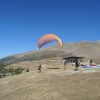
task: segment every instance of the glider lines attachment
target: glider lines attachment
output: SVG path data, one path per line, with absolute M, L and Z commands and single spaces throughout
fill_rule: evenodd
M 60 38 L 57 36 L 53 34 L 47 34 L 43 36 L 38 40 L 37 46 L 38 48 L 39 49 L 46 44 L 50 42 L 57 41 L 58 41 L 58 42 L 61 48 L 63 45 L 63 44 Z

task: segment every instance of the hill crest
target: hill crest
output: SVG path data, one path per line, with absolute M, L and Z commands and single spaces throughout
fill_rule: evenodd
M 59 44 L 57 44 L 50 46 L 46 48 L 43 48 L 39 50 L 35 50 L 33 51 L 20 54 L 13 55 L 6 57 L 5 57 L 1 59 L 0 60 L 0 64 L 8 64 L 17 62 L 26 61 L 31 61 L 43 59 L 54 57 L 64 57 L 71 53 L 71 54 L 84 56 L 86 58 L 96 58 L 96 59 L 100 57 L 100 42 L 90 42 L 84 41 L 86 42 L 80 41 L 82 42 L 71 42 L 65 43 L 63 44 L 63 48 L 60 48 Z

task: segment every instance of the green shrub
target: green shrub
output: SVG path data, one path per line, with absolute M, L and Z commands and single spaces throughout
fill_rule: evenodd
M 21 74 L 22 72 L 23 71 L 19 68 L 18 68 L 14 70 L 14 74 Z
M 21 74 L 24 69 L 25 68 L 17 68 L 15 69 L 11 67 L 9 69 L 2 67 L 0 67 L 0 78 L 2 78 L 6 76 L 17 74 Z M 26 72 L 29 72 L 29 69 L 27 69 Z

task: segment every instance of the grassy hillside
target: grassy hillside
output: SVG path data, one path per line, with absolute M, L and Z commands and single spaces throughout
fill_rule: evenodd
M 80 70 L 75 71 L 75 66 L 72 64 L 67 64 L 66 66 L 66 70 L 63 70 L 63 62 L 62 57 L 66 57 L 68 55 L 79 55 L 84 56 L 86 60 L 85 64 L 89 64 L 89 59 L 93 57 L 93 63 L 97 63 L 100 64 L 100 43 L 98 42 L 73 42 L 69 43 L 65 43 L 61 49 L 58 44 L 47 48 L 42 48 L 44 49 L 29 52 L 21 54 L 18 54 L 6 57 L 0 60 L 0 64 L 3 66 L 0 66 L 0 72 L 1 76 L 0 81 L 0 100 L 100 100 L 100 68 L 82 68 L 81 65 L 78 69 Z M 42 66 L 42 72 L 38 74 L 37 67 L 40 63 Z M 7 73 L 1 71 L 9 71 L 7 70 L 11 71 L 11 73 L 7 72 Z M 27 72 L 26 68 L 30 70 Z M 2 77 L 2 74 L 6 76 Z M 1 70 L 4 69 L 6 70 Z
M 81 67 L 78 71 L 74 71 L 73 68 L 73 66 L 67 66 L 67 68 L 65 71 L 60 65 L 60 69 L 56 69 L 42 68 L 42 72 L 40 73 L 37 72 L 37 69 L 34 69 L 34 70 L 30 72 L 17 75 L 0 79 L 0 100 L 100 100 L 100 69 L 81 69 Z
M 72 53 L 74 55 L 80 55 L 86 57 L 84 58 L 89 58 L 98 59 L 100 56 L 100 42 L 69 42 L 71 43 L 67 43 L 63 44 L 63 48 L 61 48 L 60 49 L 59 44 L 54 45 L 46 48 L 43 48 L 39 50 L 29 52 L 21 54 L 18 54 L 10 56 L 0 59 L 0 64 L 8 64 L 17 62 L 28 61 L 32 61 L 36 60 L 49 58 L 52 57 L 64 57 L 69 54 Z

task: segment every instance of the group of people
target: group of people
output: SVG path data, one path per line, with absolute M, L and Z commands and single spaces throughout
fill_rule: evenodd
M 75 61 L 75 65 L 77 71 L 78 70 L 77 67 L 78 69 L 79 65 L 77 58 Z M 38 73 L 41 73 L 41 63 L 38 67 Z M 66 60 L 64 60 L 64 70 L 66 70 L 66 64 L 67 64 Z
M 78 61 L 78 59 L 75 59 L 75 70 L 78 70 L 78 68 L 80 64 Z M 64 60 L 64 70 L 66 70 L 66 64 L 67 64 L 66 60 Z M 90 61 L 90 65 L 92 65 L 92 58 Z
M 78 66 L 79 68 L 80 63 L 78 63 L 78 59 L 75 59 L 75 67 L 76 69 L 74 70 L 78 70 Z M 41 73 L 41 63 L 38 67 L 38 73 Z M 64 60 L 64 70 L 66 70 L 66 64 L 67 64 L 66 60 Z M 90 65 L 92 65 L 92 58 L 90 61 Z
M 75 59 L 75 67 L 76 69 L 74 70 L 78 70 L 79 65 L 78 60 L 79 59 Z M 64 70 L 66 70 L 66 64 L 67 64 L 66 60 L 64 60 Z

